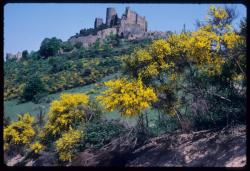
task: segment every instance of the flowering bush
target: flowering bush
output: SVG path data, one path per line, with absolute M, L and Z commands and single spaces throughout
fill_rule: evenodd
M 148 87 L 144 86 L 141 80 L 137 80 L 130 82 L 127 79 L 123 78 L 121 79 L 108 81 L 104 84 L 110 88 L 102 93 L 103 95 L 97 97 L 98 100 L 100 100 L 107 110 L 112 111 L 117 108 L 121 113 L 122 115 L 127 116 L 134 116 L 138 114 L 143 110 L 149 107 L 151 103 L 157 100 L 157 97 L 153 89 Z
M 63 161 L 71 161 L 73 156 L 76 145 L 80 140 L 81 136 L 81 132 L 76 130 L 71 130 L 67 132 L 62 134 L 62 137 L 60 138 L 55 142 L 56 146 L 56 151 L 57 151 L 59 155 L 59 159 Z
M 4 129 L 4 137 L 3 135 L 4 141 L 4 149 L 7 150 L 8 150 L 10 146 L 14 145 L 15 146 L 23 146 L 27 145 L 31 143 L 32 139 L 35 135 L 35 131 L 32 126 L 32 125 L 34 121 L 34 117 L 32 117 L 29 113 L 25 113 L 23 116 L 21 115 L 18 116 L 18 121 L 12 123 L 5 128 Z
M 40 143 L 37 141 L 30 146 L 31 151 L 32 151 L 36 154 L 38 154 L 43 148 L 44 150 L 44 146 Z
M 79 123 L 83 122 L 85 118 L 85 114 L 84 110 L 82 110 L 80 106 L 83 105 L 87 105 L 88 103 L 88 96 L 84 94 L 62 94 L 59 100 L 56 100 L 51 103 L 50 109 L 48 113 L 48 121 L 45 126 L 45 134 L 48 134 L 53 136 L 54 137 L 60 136 L 61 133 L 70 130 L 70 128 L 75 128 Z

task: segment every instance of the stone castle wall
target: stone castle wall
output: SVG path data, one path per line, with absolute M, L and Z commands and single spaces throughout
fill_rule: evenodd
M 91 35 L 79 37 L 73 37 L 68 40 L 70 43 L 74 45 L 75 44 L 79 42 L 82 43 L 83 47 L 87 47 L 96 42 L 97 39 L 99 38 L 101 42 L 99 43 L 102 43 L 102 39 L 103 40 L 112 33 L 115 34 L 117 34 L 118 33 L 116 28 L 106 28 L 108 29 L 104 29 L 97 32 L 97 35 Z
M 14 59 L 19 60 L 22 58 L 22 53 L 20 52 L 16 53 L 18 54 L 7 53 L 6 56 L 6 60 L 10 60 Z
M 146 34 L 143 33 L 147 32 L 147 23 L 146 19 L 135 12 L 131 10 L 127 7 L 124 13 L 120 19 L 117 15 L 116 9 L 112 8 L 107 8 L 106 15 L 106 26 L 109 27 L 109 28 L 98 31 L 96 35 L 81 36 L 79 37 L 74 36 L 69 39 L 69 41 L 73 44 L 80 42 L 82 43 L 84 47 L 86 47 L 93 43 L 99 38 L 101 41 L 112 32 L 120 36 L 131 39 L 139 37 Z M 94 28 L 97 29 L 102 25 L 104 24 L 102 19 L 100 18 L 96 18 L 94 24 Z
M 95 29 L 99 27 L 103 24 L 103 19 L 101 18 L 96 18 L 95 21 L 94 27 Z

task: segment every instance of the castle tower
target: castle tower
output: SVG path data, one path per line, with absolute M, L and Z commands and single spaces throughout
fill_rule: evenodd
M 103 19 L 101 18 L 96 18 L 95 20 L 94 27 L 95 29 L 102 25 L 103 23 Z
M 112 18 L 113 20 L 117 15 L 116 10 L 113 8 L 107 8 L 106 17 L 106 25 L 110 27 L 111 25 Z

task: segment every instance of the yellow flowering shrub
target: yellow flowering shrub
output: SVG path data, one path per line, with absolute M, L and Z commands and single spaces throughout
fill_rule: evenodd
M 57 151 L 59 155 L 59 159 L 63 161 L 71 161 L 73 156 L 75 147 L 76 145 L 80 140 L 81 135 L 80 131 L 75 130 L 71 130 L 67 132 L 61 135 L 63 136 L 60 138 L 55 142 L 56 146 L 56 151 Z
M 208 13 L 210 17 L 210 20 L 215 18 L 216 19 L 225 19 L 229 17 L 229 16 L 225 9 L 220 7 L 217 8 L 213 5 L 211 5 Z
M 108 111 L 113 111 L 114 109 L 118 109 L 121 113 L 122 115 L 127 116 L 133 116 L 137 115 L 143 110 L 149 107 L 151 103 L 157 100 L 157 96 L 152 88 L 146 87 L 143 84 L 141 80 L 137 80 L 129 82 L 127 79 L 124 78 L 116 80 L 111 80 L 107 82 L 104 83 L 109 89 L 103 92 L 101 96 L 97 96 L 97 100 L 99 100 Z
M 234 46 L 236 42 L 240 41 L 241 37 L 233 32 L 227 32 L 229 33 L 225 33 L 223 37 L 223 40 L 225 44 L 227 47 L 227 48 L 232 49 Z
M 36 142 L 30 145 L 30 147 L 31 151 L 32 151 L 36 154 L 37 154 L 42 150 L 44 149 L 44 146 L 40 143 L 37 141 Z
M 52 102 L 48 113 L 48 121 L 45 126 L 45 131 L 46 133 L 42 135 L 44 135 L 49 134 L 56 137 L 56 136 L 60 135 L 63 131 L 67 131 L 71 128 L 74 128 L 77 124 L 85 120 L 85 115 L 84 111 L 79 108 L 79 106 L 88 104 L 88 96 L 84 94 L 62 94 L 59 100 L 56 100 Z
M 4 149 L 7 150 L 8 150 L 11 145 L 21 145 L 21 146 L 30 144 L 30 143 L 35 135 L 35 131 L 32 126 L 32 125 L 34 121 L 34 117 L 32 117 L 29 113 L 25 113 L 23 116 L 21 115 L 18 116 L 18 121 L 12 123 L 5 128 L 4 129 L 4 133 L 3 137 L 4 141 Z
M 131 74 L 136 78 L 142 79 L 143 81 L 147 79 L 150 79 L 154 77 L 158 77 L 161 72 L 165 71 L 169 71 L 173 69 L 174 68 L 174 64 L 173 59 L 168 56 L 171 52 L 170 46 L 166 40 L 164 40 L 160 39 L 153 42 L 149 47 L 142 49 L 135 49 L 133 53 L 129 56 L 126 57 L 128 58 L 124 58 L 125 64 L 125 70 Z

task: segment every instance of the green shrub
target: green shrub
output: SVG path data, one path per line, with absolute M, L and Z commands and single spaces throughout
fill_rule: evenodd
M 73 46 L 72 44 L 68 42 L 64 42 L 62 45 L 62 48 L 64 52 L 68 52 L 72 51 L 74 47 Z
M 101 120 L 97 121 L 91 122 L 87 125 L 86 130 L 86 134 L 84 138 L 83 140 L 82 138 L 82 144 L 81 148 L 88 147 L 90 147 L 99 148 L 108 143 L 114 138 L 117 137 L 123 133 L 125 129 L 123 126 L 117 123 L 110 121 L 102 121 Z
M 74 44 L 74 47 L 78 49 L 80 49 L 82 47 L 82 43 L 80 42 L 76 42 L 78 43 Z
M 46 92 L 44 84 L 40 78 L 36 76 L 35 76 L 31 78 L 30 79 L 25 86 L 23 91 L 22 96 L 21 98 L 26 101 L 27 101 L 36 100 L 34 99 L 39 100 L 36 98 L 41 98 L 41 96 L 40 95 Z

